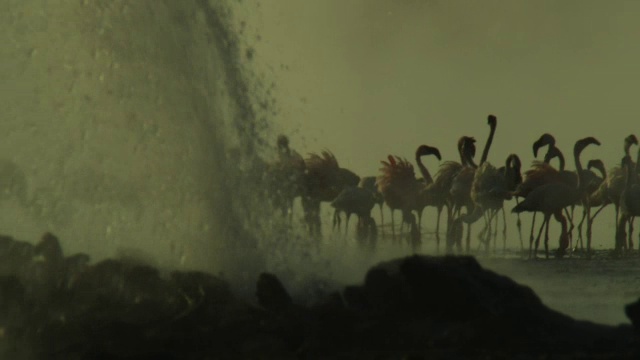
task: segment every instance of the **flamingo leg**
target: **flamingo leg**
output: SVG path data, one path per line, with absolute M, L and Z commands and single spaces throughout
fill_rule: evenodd
M 531 228 L 530 233 L 530 237 L 529 258 L 531 258 L 531 255 L 534 242 L 534 230 L 535 226 L 536 214 L 538 212 L 534 212 L 533 214 Z
M 497 249 L 497 243 L 499 216 L 499 210 L 496 209 L 492 210 L 492 211 L 495 223 L 493 238 L 494 242 L 493 240 L 494 255 L 496 253 Z
M 418 215 L 418 228 L 421 234 L 422 230 L 422 224 L 421 226 L 422 221 L 422 217 L 424 209 L 423 207 L 422 209 L 421 209 L 417 211 Z
M 570 226 L 568 231 L 569 239 L 570 244 L 572 244 L 573 236 L 573 230 L 575 227 L 573 221 L 573 212 L 575 208 L 575 206 L 571 206 L 571 213 L 566 207 L 564 210 L 566 214 L 566 216 L 569 222 Z
M 498 234 L 499 214 L 499 209 L 492 209 L 491 212 L 491 216 L 494 223 L 492 227 L 493 231 L 493 251 L 495 255 L 497 251 L 497 238 Z
M 495 255 L 497 247 L 497 240 L 498 218 L 498 212 L 494 209 L 490 209 L 489 212 L 490 229 L 488 235 L 488 239 L 489 243 L 492 239 L 493 240 L 492 245 L 493 243 L 493 252 Z
M 587 221 L 587 258 L 590 258 L 592 250 L 591 249 L 592 230 L 593 222 L 593 218 L 592 218 Z
M 615 211 L 616 223 L 615 221 L 616 227 L 616 242 L 618 239 L 619 225 L 618 227 L 620 216 L 619 209 L 619 205 L 617 202 L 615 205 Z M 622 248 L 626 248 L 626 241 L 624 241 L 620 244 L 621 246 L 622 244 Z M 618 246 L 619 246 L 619 244 L 616 243 L 616 250 Z
M 466 253 L 469 254 L 470 254 L 470 250 L 471 230 L 471 224 L 467 224 L 467 228 L 466 245 Z M 466 206 L 467 213 L 469 214 L 471 213 L 470 208 L 469 206 Z M 458 217 L 460 216 L 461 206 L 458 211 Z
M 592 228 L 593 222 L 595 218 L 608 204 L 609 203 L 604 203 L 606 204 L 601 205 L 595 213 L 588 219 L 587 226 L 587 258 L 590 258 L 591 254 L 591 240 Z M 617 227 L 617 222 L 616 221 L 616 225 Z
M 446 214 L 447 218 L 446 221 L 447 225 L 446 230 L 446 235 L 445 237 L 446 241 L 449 241 L 450 233 L 452 229 L 452 214 L 451 207 L 449 203 L 447 203 L 446 208 Z
M 437 251 L 439 251 L 440 239 L 440 221 L 442 210 L 442 206 L 439 206 L 437 209 L 436 231 L 435 233 L 436 241 Z
M 583 224 L 586 218 L 588 218 L 587 213 L 587 211 L 588 205 L 583 205 L 583 215 L 578 225 L 578 244 L 580 245 L 580 249 L 582 250 L 584 249 L 583 240 L 583 233 L 582 228 L 583 230 Z M 576 246 L 577 248 L 577 243 Z
M 632 234 L 633 234 L 634 227 L 633 223 L 635 219 L 635 216 L 630 216 L 629 219 L 629 223 L 628 228 L 629 226 L 628 241 L 628 248 L 629 250 L 633 250 L 634 247 L 633 242 Z
M 593 219 L 591 215 L 591 206 L 587 204 L 587 227 L 586 232 L 587 242 L 587 246 L 586 250 L 587 252 L 587 257 L 589 257 L 591 252 L 592 238 L 592 231 Z
M 384 219 L 383 203 L 379 203 L 380 217 L 380 224 L 383 225 L 384 225 Z M 383 236 L 385 234 L 384 227 L 385 226 L 383 226 L 381 230 Z
M 451 221 L 447 234 L 446 243 L 446 250 L 447 254 L 453 253 L 453 246 L 455 245 L 459 254 L 463 253 L 462 252 L 462 246 L 463 226 L 462 222 L 460 218 L 456 218 Z
M 535 242 L 535 248 L 533 256 L 534 256 L 534 259 L 537 259 L 537 253 L 540 241 L 544 227 L 545 227 L 546 218 L 546 216 L 544 220 L 543 218 L 543 222 L 538 233 L 538 235 Z
M 480 250 L 481 246 L 485 245 L 485 251 L 488 251 L 488 241 L 490 241 L 490 226 L 489 213 L 485 212 L 483 212 L 484 227 L 482 229 L 478 235 L 479 244 L 478 245 L 478 250 Z
M 488 212 L 484 211 L 483 216 L 485 222 L 485 226 L 481 232 L 482 237 L 480 238 L 481 242 L 482 243 L 477 246 L 479 247 L 483 245 L 485 246 L 485 251 L 488 255 L 489 252 L 491 236 L 491 215 L 490 211 Z
M 608 204 L 603 204 L 605 205 L 601 205 L 596 212 L 592 215 L 591 220 L 595 219 L 595 218 L 601 211 L 601 210 L 605 208 Z
M 616 225 L 616 239 L 615 252 L 620 253 L 624 248 L 626 241 L 626 224 L 628 220 L 625 214 L 621 214 Z
M 506 213 L 503 205 L 501 208 L 501 209 L 503 217 L 503 250 L 506 254 L 506 248 L 507 230 L 507 226 Z M 521 239 L 520 239 L 521 241 L 523 240 Z
M 493 225 L 493 212 L 490 208 L 486 213 L 487 229 L 485 236 L 486 239 L 485 242 L 487 254 L 489 251 L 490 247 L 492 243 L 491 241 L 492 239 L 494 226 Z
M 561 225 L 561 232 L 559 246 L 558 250 L 556 254 L 556 258 L 562 258 L 566 252 L 567 247 L 568 249 L 569 242 L 568 244 L 567 223 L 566 218 L 562 215 L 562 211 L 557 211 L 553 213 L 554 217 Z
M 549 257 L 549 243 L 548 245 L 549 240 L 549 236 L 550 214 L 545 214 L 545 218 L 544 222 L 546 223 L 545 232 L 545 256 L 547 260 Z
M 470 248 L 471 230 L 471 224 L 467 224 L 467 228 L 466 245 L 466 253 L 469 254 L 470 252 Z
M 392 235 L 392 239 L 395 243 L 396 238 L 395 231 L 394 218 L 394 214 L 395 210 L 390 208 L 391 210 L 391 225 Z
M 340 222 L 341 220 L 339 214 L 339 210 L 335 209 L 334 211 L 333 218 L 333 223 L 332 230 L 335 231 L 337 227 L 339 231 L 340 227 Z
M 521 247 L 521 251 L 524 252 L 524 247 L 522 235 L 522 225 L 520 215 L 520 213 L 518 213 L 517 216 L 517 225 Z M 520 198 L 516 197 L 516 204 L 519 205 L 519 199 Z
M 484 226 L 481 231 L 477 234 L 478 242 L 477 251 L 480 251 L 481 248 L 484 244 L 486 248 L 486 238 L 489 225 L 488 224 L 488 214 L 484 211 L 482 215 L 484 222 Z
M 452 205 L 448 201 L 446 205 L 447 215 L 447 220 L 446 237 L 445 237 L 447 244 L 452 235 L 453 225 L 453 212 Z

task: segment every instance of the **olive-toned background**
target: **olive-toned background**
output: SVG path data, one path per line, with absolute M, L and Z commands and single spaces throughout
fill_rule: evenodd
M 270 121 L 273 129 L 290 135 L 292 146 L 304 153 L 329 148 L 343 165 L 362 175 L 376 175 L 380 160 L 393 153 L 411 159 L 417 146 L 424 143 L 439 147 L 445 159 L 457 159 L 454 143 L 460 135 L 476 136 L 480 148 L 487 137 L 486 114 L 497 114 L 499 123 L 489 161 L 500 165 L 510 152 L 518 153 L 526 167 L 532 159 L 531 144 L 542 132 L 553 132 L 572 169 L 571 150 L 574 140 L 595 135 L 603 144 L 584 151 L 583 159 L 601 158 L 610 168 L 621 159 L 623 137 L 637 130 L 640 46 L 638 42 L 640 3 L 633 1 L 566 0 L 562 1 L 363 0 L 277 1 L 242 0 L 230 2 L 239 23 L 245 21 L 241 37 L 253 48 L 244 56 L 266 84 L 274 83 L 278 112 Z M 221 185 L 220 142 L 234 117 L 233 94 L 228 91 L 228 57 L 203 13 L 204 0 L 0 0 L 0 232 L 33 242 L 46 230 L 59 236 L 67 253 L 85 251 L 96 259 L 129 253 L 169 267 L 221 270 L 220 264 L 234 258 L 220 248 L 227 223 L 228 193 L 242 191 Z M 320 256 L 281 253 L 280 257 L 303 264 L 290 272 L 314 272 L 346 281 L 360 280 L 366 267 L 381 258 L 408 253 L 406 249 L 369 257 L 335 242 Z M 572 294 L 545 293 L 544 297 L 563 310 L 575 309 L 575 315 L 610 322 L 623 321 L 620 305 L 637 294 L 598 290 L 588 305 L 578 308 Z M 613 246 L 613 213 L 609 208 L 594 224 L 595 247 Z M 509 245 L 519 248 L 511 216 Z M 432 227 L 433 210 L 425 211 L 425 226 Z M 438 164 L 430 158 L 427 165 L 434 172 Z M 557 240 L 557 225 L 553 224 L 552 237 Z
M 574 170 L 572 151 L 574 141 L 586 136 L 596 136 L 603 145 L 583 151 L 583 165 L 591 158 L 601 158 L 608 168 L 618 165 L 622 156 L 622 141 L 630 132 L 638 135 L 640 107 L 637 91 L 640 80 L 640 44 L 634 39 L 640 32 L 640 3 L 629 1 L 570 0 L 566 1 L 372 0 L 302 2 L 294 0 L 282 0 L 267 6 L 261 1 L 247 1 L 247 6 L 262 3 L 250 24 L 255 23 L 263 40 L 256 43 L 257 61 L 276 74 L 281 115 L 276 119 L 292 136 L 292 144 L 303 153 L 327 148 L 333 151 L 341 164 L 363 175 L 377 175 L 380 161 L 392 153 L 413 160 L 415 150 L 421 143 L 439 147 L 444 160 L 457 160 L 456 141 L 462 135 L 475 136 L 479 155 L 489 132 L 485 117 L 490 113 L 497 115 L 498 125 L 489 160 L 500 167 L 509 153 L 518 153 L 526 170 L 533 159 L 532 144 L 543 132 L 552 132 L 567 161 L 567 169 Z M 597 246 L 613 247 L 613 210 L 601 214 L 594 227 Z M 429 171 L 436 172 L 438 163 L 433 159 L 425 159 Z M 433 209 L 426 209 L 425 216 L 434 217 Z

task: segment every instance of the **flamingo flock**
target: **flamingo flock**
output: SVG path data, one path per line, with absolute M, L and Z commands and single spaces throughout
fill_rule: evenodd
M 534 160 L 530 168 L 522 172 L 522 164 L 517 154 L 508 154 L 500 168 L 487 161 L 498 122 L 496 116 L 488 115 L 487 120 L 490 130 L 478 164 L 475 160 L 476 142 L 475 137 L 463 136 L 457 142 L 459 161 L 443 161 L 433 176 L 422 160 L 430 156 L 442 162 L 439 148 L 427 145 L 417 146 L 414 160 L 421 177 L 417 178 L 413 163 L 402 157 L 390 155 L 384 160 L 377 176 L 360 177 L 350 170 L 340 167 L 337 158 L 328 150 L 310 154 L 305 159 L 289 147 L 289 139 L 281 134 L 277 140 L 278 158 L 265 173 L 267 195 L 272 206 L 292 221 L 294 198 L 301 198 L 304 223 L 311 236 L 321 236 L 321 203 L 326 202 L 334 208 L 333 229 L 340 231 L 342 224 L 341 213 L 346 214 L 345 234 L 352 214 L 357 216 L 356 238 L 374 244 L 378 234 L 378 227 L 372 215 L 373 208 L 378 204 L 380 211 L 380 218 L 383 222 L 383 205 L 391 210 L 391 238 L 397 241 L 396 232 L 407 239 L 416 252 L 422 242 L 422 218 L 425 207 L 436 208 L 435 240 L 438 250 L 443 234 L 447 253 L 471 253 L 471 226 L 483 218 L 483 227 L 478 236 L 478 248 L 483 248 L 485 252 L 496 251 L 499 219 L 502 214 L 502 230 L 503 248 L 506 248 L 507 218 L 504 202 L 514 199 L 517 203 L 510 211 L 518 216 L 517 224 L 522 252 L 525 252 L 520 217 L 522 213 L 534 213 L 529 238 L 528 258 L 536 258 L 543 232 L 545 257 L 550 258 L 549 227 L 552 218 L 560 224 L 561 231 L 558 243 L 553 253 L 557 259 L 579 247 L 589 258 L 592 254 L 592 232 L 594 220 L 603 208 L 612 203 L 615 209 L 615 237 L 614 250 L 616 254 L 634 249 L 632 237 L 634 220 L 640 213 L 640 148 L 634 162 L 631 156 L 631 147 L 639 145 L 636 136 L 631 134 L 624 139 L 622 160 L 619 165 L 607 171 L 602 159 L 590 159 L 584 168 L 580 155 L 588 146 L 599 146 L 600 142 L 594 137 L 578 138 L 573 147 L 574 170 L 568 170 L 564 155 L 551 134 L 546 133 L 533 143 L 533 153 L 535 158 L 545 146 L 546 152 L 542 161 Z M 576 207 L 582 208 L 582 216 L 578 225 L 578 238 L 574 241 L 575 220 L 574 215 Z M 444 235 L 440 230 L 442 211 L 447 209 Z M 542 213 L 543 220 L 535 235 L 536 213 Z M 397 209 L 401 214 L 400 230 L 395 224 L 394 214 Z M 583 228 L 586 222 L 586 239 L 583 239 Z M 405 224 L 409 229 L 402 234 Z M 557 167 L 551 164 L 557 159 Z

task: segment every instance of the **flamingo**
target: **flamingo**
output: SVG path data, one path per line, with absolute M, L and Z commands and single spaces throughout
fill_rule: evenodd
M 552 214 L 562 224 L 562 231 L 557 256 L 562 257 L 568 245 L 568 233 L 566 229 L 566 220 L 562 214 L 562 210 L 569 206 L 571 206 L 584 197 L 583 178 L 583 169 L 580 159 L 580 155 L 585 148 L 589 145 L 600 145 L 599 141 L 593 137 L 589 137 L 576 141 L 574 148 L 574 157 L 578 178 L 577 184 L 572 186 L 562 182 L 547 183 L 532 190 L 521 203 L 515 206 L 512 210 L 513 213 L 528 211 L 541 211 L 544 215 L 544 220 L 539 232 L 536 242 L 535 252 L 537 253 L 539 243 L 543 228 L 546 226 L 545 237 L 545 255 L 548 259 L 549 253 L 548 249 L 549 229 L 549 221 Z

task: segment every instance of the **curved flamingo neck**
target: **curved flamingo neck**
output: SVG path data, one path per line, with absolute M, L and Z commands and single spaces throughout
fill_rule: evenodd
M 480 165 L 481 165 L 487 160 L 489 151 L 493 140 L 496 128 L 497 125 L 491 125 L 490 133 L 484 148 L 482 156 L 480 161 Z
M 477 165 L 476 165 L 471 154 L 469 153 L 467 153 L 466 156 L 466 161 L 468 166 L 473 168 L 477 168 L 479 166 Z
M 521 170 L 521 162 L 518 156 L 514 154 L 510 154 L 507 160 L 508 161 L 510 162 L 513 169 Z
M 582 185 L 584 181 L 583 176 L 583 167 L 581 163 L 580 157 L 581 153 L 584 148 L 584 146 L 578 146 L 580 145 L 580 141 L 578 141 L 574 147 L 574 158 L 577 175 L 577 189 L 581 189 Z
M 556 148 L 557 152 L 556 158 L 557 156 L 559 163 L 559 171 L 564 171 L 565 169 L 566 163 L 565 158 L 561 151 L 560 150 Z
M 464 166 L 468 165 L 467 164 L 467 161 L 466 156 L 464 152 L 464 147 L 462 143 L 459 143 L 458 146 L 458 150 L 460 158 L 460 163 Z
M 630 189 L 632 185 L 636 183 L 637 178 L 637 174 L 633 174 L 635 173 L 634 169 L 635 167 L 631 160 L 632 159 L 628 156 L 624 157 L 626 158 L 625 164 L 626 174 L 625 189 L 628 190 Z
M 554 145 L 550 145 L 544 159 L 544 162 L 548 164 L 552 159 L 557 157 L 559 162 L 559 168 L 558 166 L 559 171 L 563 171 L 565 170 L 566 162 L 564 156 L 560 150 L 556 147 Z
M 433 183 L 433 179 L 425 165 L 423 163 L 420 155 L 416 155 L 416 162 L 421 173 L 427 184 L 429 184 Z
M 505 165 L 505 172 L 507 173 L 511 170 L 512 166 L 512 160 L 511 156 L 509 156 L 506 158 Z
M 607 171 L 605 167 L 603 166 L 598 166 L 597 168 L 600 173 L 601 173 L 602 179 L 606 179 L 607 177 Z
M 521 162 L 518 156 L 514 154 L 512 154 L 507 157 L 505 169 L 507 169 L 514 178 L 521 176 Z
M 625 139 L 624 146 L 624 152 L 626 156 L 630 156 L 630 148 L 633 144 L 629 139 Z

